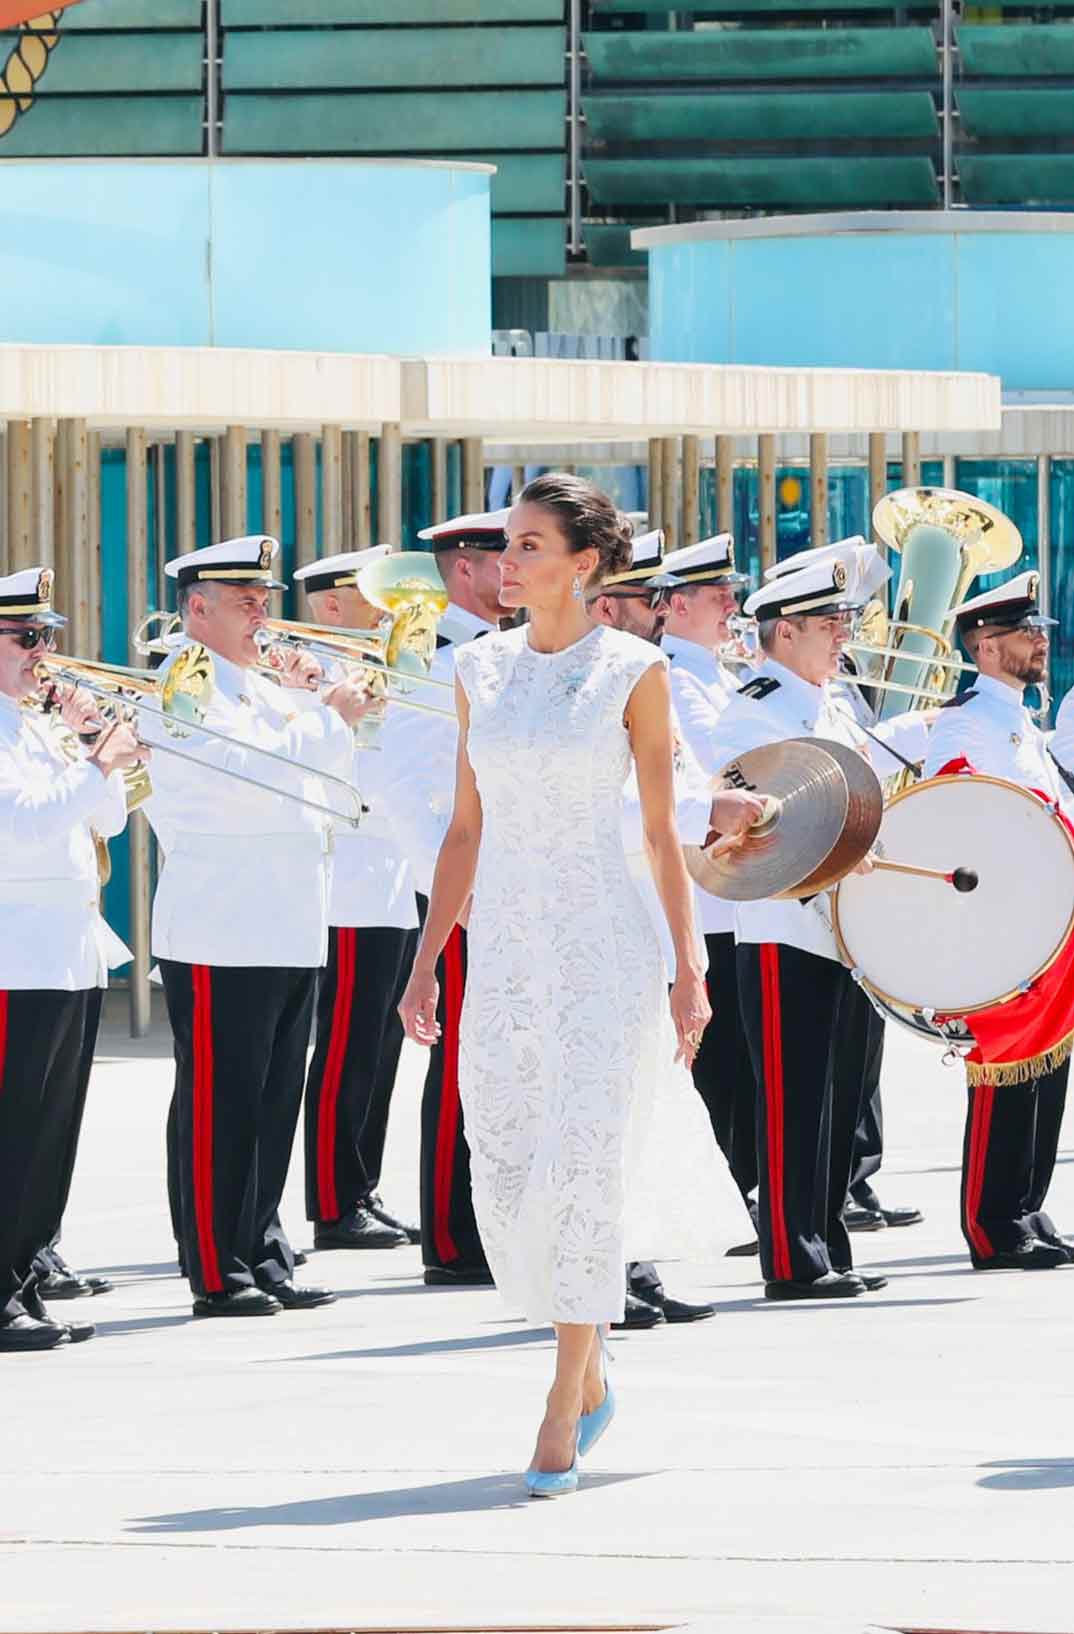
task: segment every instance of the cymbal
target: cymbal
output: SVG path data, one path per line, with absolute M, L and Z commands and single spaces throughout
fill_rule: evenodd
M 769 796 L 779 801 L 777 813 L 735 848 L 723 851 L 718 840 L 706 850 L 696 846 L 683 847 L 687 868 L 696 883 L 712 894 L 728 900 L 749 901 L 781 896 L 814 873 L 831 854 L 843 830 L 850 804 L 848 783 L 839 765 L 815 739 L 793 739 L 749 750 L 724 767 L 714 780 L 714 789 L 744 789 Z
M 878 777 L 865 757 L 852 748 L 833 740 L 808 740 L 819 743 L 825 752 L 835 759 L 846 780 L 848 791 L 848 810 L 843 829 L 832 851 L 817 871 L 801 882 L 792 894 L 796 896 L 811 894 L 831 888 L 856 866 L 871 848 L 878 834 L 883 814 L 883 793 Z

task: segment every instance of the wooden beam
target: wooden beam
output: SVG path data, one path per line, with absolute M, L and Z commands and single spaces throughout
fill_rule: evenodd
M 401 548 L 402 522 L 402 449 L 401 431 L 398 423 L 385 423 L 382 427 L 378 448 L 377 483 L 377 524 L 378 542 L 391 544 L 395 550 Z M 477 465 L 480 470 L 480 439 L 469 439 L 468 443 L 477 445 Z M 471 450 L 471 463 L 476 458 Z
M 101 436 L 99 432 L 89 432 L 87 440 L 87 536 L 86 541 L 90 615 L 86 655 L 92 659 L 100 659 L 103 655 L 101 535 Z
M 762 434 L 758 439 L 758 481 L 759 541 L 762 572 L 775 564 L 777 557 L 776 514 L 776 437 L 771 434 Z
M 7 535 L 9 572 L 35 565 L 32 511 L 31 455 L 31 422 L 27 420 L 8 421 L 6 438 L 7 468 L 6 496 L 7 500 Z
M 177 431 L 175 439 L 176 549 L 178 555 L 189 553 L 197 548 L 195 439 L 194 434 L 188 431 Z
M 351 467 L 350 475 L 352 494 L 351 501 L 354 519 L 353 548 L 358 549 L 365 548 L 372 543 L 372 517 L 370 443 L 370 434 L 366 432 L 346 433 L 352 440 Z
M 323 428 L 321 449 L 322 469 L 321 498 L 322 502 L 322 555 L 338 555 L 344 548 L 342 453 L 342 432 L 339 426 L 327 425 Z
M 679 439 L 675 437 L 664 437 L 663 442 L 662 476 L 663 480 L 662 515 L 662 525 L 666 536 L 666 551 L 672 551 L 682 544 L 679 499 Z
M 129 819 L 130 909 L 130 939 L 133 955 L 129 980 L 130 1036 L 145 1037 L 150 1027 L 150 833 L 144 813 L 136 810 Z M 147 464 L 146 434 L 142 427 L 130 427 L 126 434 L 126 509 L 127 593 L 132 629 L 147 605 L 148 585 Z M 144 658 L 129 644 L 128 664 L 144 665 Z
M 482 438 L 469 437 L 462 440 L 462 494 L 463 514 L 474 514 L 483 512 L 485 500 L 483 450 Z
M 244 537 L 248 531 L 247 514 L 247 428 L 242 425 L 229 425 L 222 440 L 222 500 L 221 523 L 224 538 Z
M 66 611 L 69 618 L 69 650 L 81 656 L 86 655 L 90 637 L 90 600 L 92 592 L 88 542 L 87 426 L 85 419 L 72 419 L 64 422 L 64 436 L 61 444 L 63 509 L 62 516 L 63 551 L 66 582 Z M 132 614 L 137 619 L 146 610 L 144 601 Z
M 55 567 L 54 469 L 54 428 L 50 419 L 37 417 L 30 422 L 31 452 L 31 503 L 34 562 L 44 566 Z
M 223 540 L 222 458 L 221 438 L 217 436 L 207 438 L 210 456 L 210 520 L 211 544 Z
M 663 459 L 664 443 L 661 438 L 649 438 L 648 443 L 648 524 L 650 529 L 656 529 L 663 526 Z
M 716 528 L 717 533 L 734 532 L 734 442 L 730 436 L 715 436 L 715 448 Z
M 682 522 L 681 545 L 696 543 L 700 538 L 700 439 L 693 435 L 685 435 L 682 440 Z
M 880 500 L 888 490 L 887 471 L 886 437 L 884 433 L 870 433 L 868 440 L 868 523 L 866 531 L 868 537 L 872 538 L 872 515 Z M 887 548 L 881 545 L 882 550 Z
M 921 479 L 920 437 L 917 432 L 908 431 L 902 434 L 902 487 L 914 487 L 920 485 Z
M 317 558 L 316 463 L 315 441 L 310 433 L 298 433 L 292 439 L 295 521 L 295 567 L 306 566 Z
M 281 464 L 281 445 L 280 432 L 273 430 L 266 430 L 261 433 L 261 518 L 262 532 L 280 540 L 283 530 Z M 283 592 L 273 591 L 270 596 L 271 615 L 275 617 L 281 616 Z
M 823 433 L 812 433 L 809 440 L 810 458 L 810 540 L 812 547 L 821 546 L 828 543 L 829 536 L 828 517 L 828 436 Z

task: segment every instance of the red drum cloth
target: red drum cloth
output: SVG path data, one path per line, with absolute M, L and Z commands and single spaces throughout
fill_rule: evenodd
M 46 28 L 50 13 L 55 14 L 78 2 L 78 0 L 56 0 L 50 7 L 43 4 L 41 0 L 0 0 L 0 27 L 10 28 L 27 23 L 34 19 L 42 19 L 39 27 Z
M 961 1018 L 975 1039 L 975 1047 L 966 1059 L 967 1080 L 972 1084 L 987 1083 L 997 1085 L 1028 1083 L 1048 1073 L 1070 1057 L 1074 1043 L 1074 934 L 1068 936 L 1057 957 L 1023 994 Z M 936 776 L 974 775 L 977 769 L 963 756 L 947 763 Z M 1062 812 L 1056 814 L 1074 839 L 1074 826 Z M 1030 791 L 1050 807 L 1054 803 L 1039 788 Z

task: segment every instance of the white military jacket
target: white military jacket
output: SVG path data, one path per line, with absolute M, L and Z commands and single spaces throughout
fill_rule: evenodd
M 155 717 L 142 713 L 140 730 L 147 742 L 175 745 L 204 764 L 200 767 L 159 752 L 151 762 L 154 793 L 145 808 L 165 855 L 153 906 L 152 951 L 157 958 L 220 966 L 320 967 L 326 959 L 333 821 L 273 792 L 251 787 L 212 768 L 244 772 L 272 785 L 325 803 L 340 804 L 342 791 L 326 788 L 315 772 L 350 777 L 353 752 L 352 733 L 340 717 L 310 694 L 280 688 L 253 669 L 243 669 L 214 654 L 214 690 L 204 723 L 232 735 L 232 744 L 198 737 L 169 738 Z M 310 774 L 292 771 L 250 751 L 249 745 L 262 745 L 315 770 Z
M 1055 729 L 1049 740 L 1050 754 L 1070 779 L 1074 779 L 1074 689 L 1066 694 L 1058 710 Z
M 925 776 L 935 776 L 946 763 L 964 756 L 978 772 L 1013 782 L 1023 787 L 1039 789 L 1060 804 L 1069 816 L 1074 816 L 1074 796 L 1066 787 L 1048 750 L 1049 736 L 1038 727 L 1025 707 L 1022 687 L 1012 687 L 991 677 L 980 675 L 972 688 L 944 706 L 931 732 L 925 766 Z
M 328 919 L 331 926 L 413 929 L 418 922 L 412 869 L 395 836 L 396 820 L 377 794 L 377 766 L 382 752 L 354 750 L 353 780 L 360 791 L 365 809 L 359 832 L 344 824 L 336 825 Z M 417 695 L 425 702 L 433 690 L 417 688 Z
M 768 657 L 757 668 L 753 680 L 739 691 L 719 719 L 714 750 L 721 766 L 749 749 L 793 738 L 810 736 L 837 741 L 864 754 L 881 778 L 900 769 L 900 763 L 867 739 L 833 685 L 815 686 Z M 766 900 L 735 904 L 735 936 L 739 943 L 773 942 L 796 947 L 825 958 L 839 958 L 831 928 L 826 894 L 807 902 Z M 919 758 L 924 754 L 927 726 L 916 714 L 907 714 L 869 729 L 909 758 Z
M 710 651 L 694 642 L 672 635 L 665 635 L 661 643 L 670 663 L 669 676 L 675 713 L 685 742 L 702 773 L 711 779 L 727 760 L 714 753 L 718 720 L 743 683 Z M 696 887 L 696 912 L 704 935 L 731 933 L 735 927 L 734 905 Z M 683 833 L 684 843 L 690 843 Z
M 0 947 L 0 990 L 45 989 L 75 991 L 106 986 L 108 969 L 126 963 L 131 955 L 100 915 L 97 859 L 92 830 L 106 839 L 121 832 L 126 822 L 125 782 L 118 771 L 106 779 L 85 757 L 72 760 L 64 745 L 71 737 L 57 720 L 40 716 L 0 694 L 0 907 L 6 932 Z

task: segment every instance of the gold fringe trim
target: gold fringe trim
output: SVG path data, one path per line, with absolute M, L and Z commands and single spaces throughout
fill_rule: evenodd
M 18 27 L 18 37 L 0 73 L 0 137 L 7 134 L 21 114 L 29 110 L 33 104 L 37 83 L 47 67 L 50 55 L 59 40 L 58 27 L 61 11 L 46 11 Z
M 968 1085 L 988 1084 L 998 1087 L 1026 1084 L 1053 1071 L 1070 1059 L 1074 1050 L 1074 1031 L 1057 1044 L 1040 1055 L 1022 1060 L 997 1063 L 977 1063 L 967 1060 L 965 1064 Z

